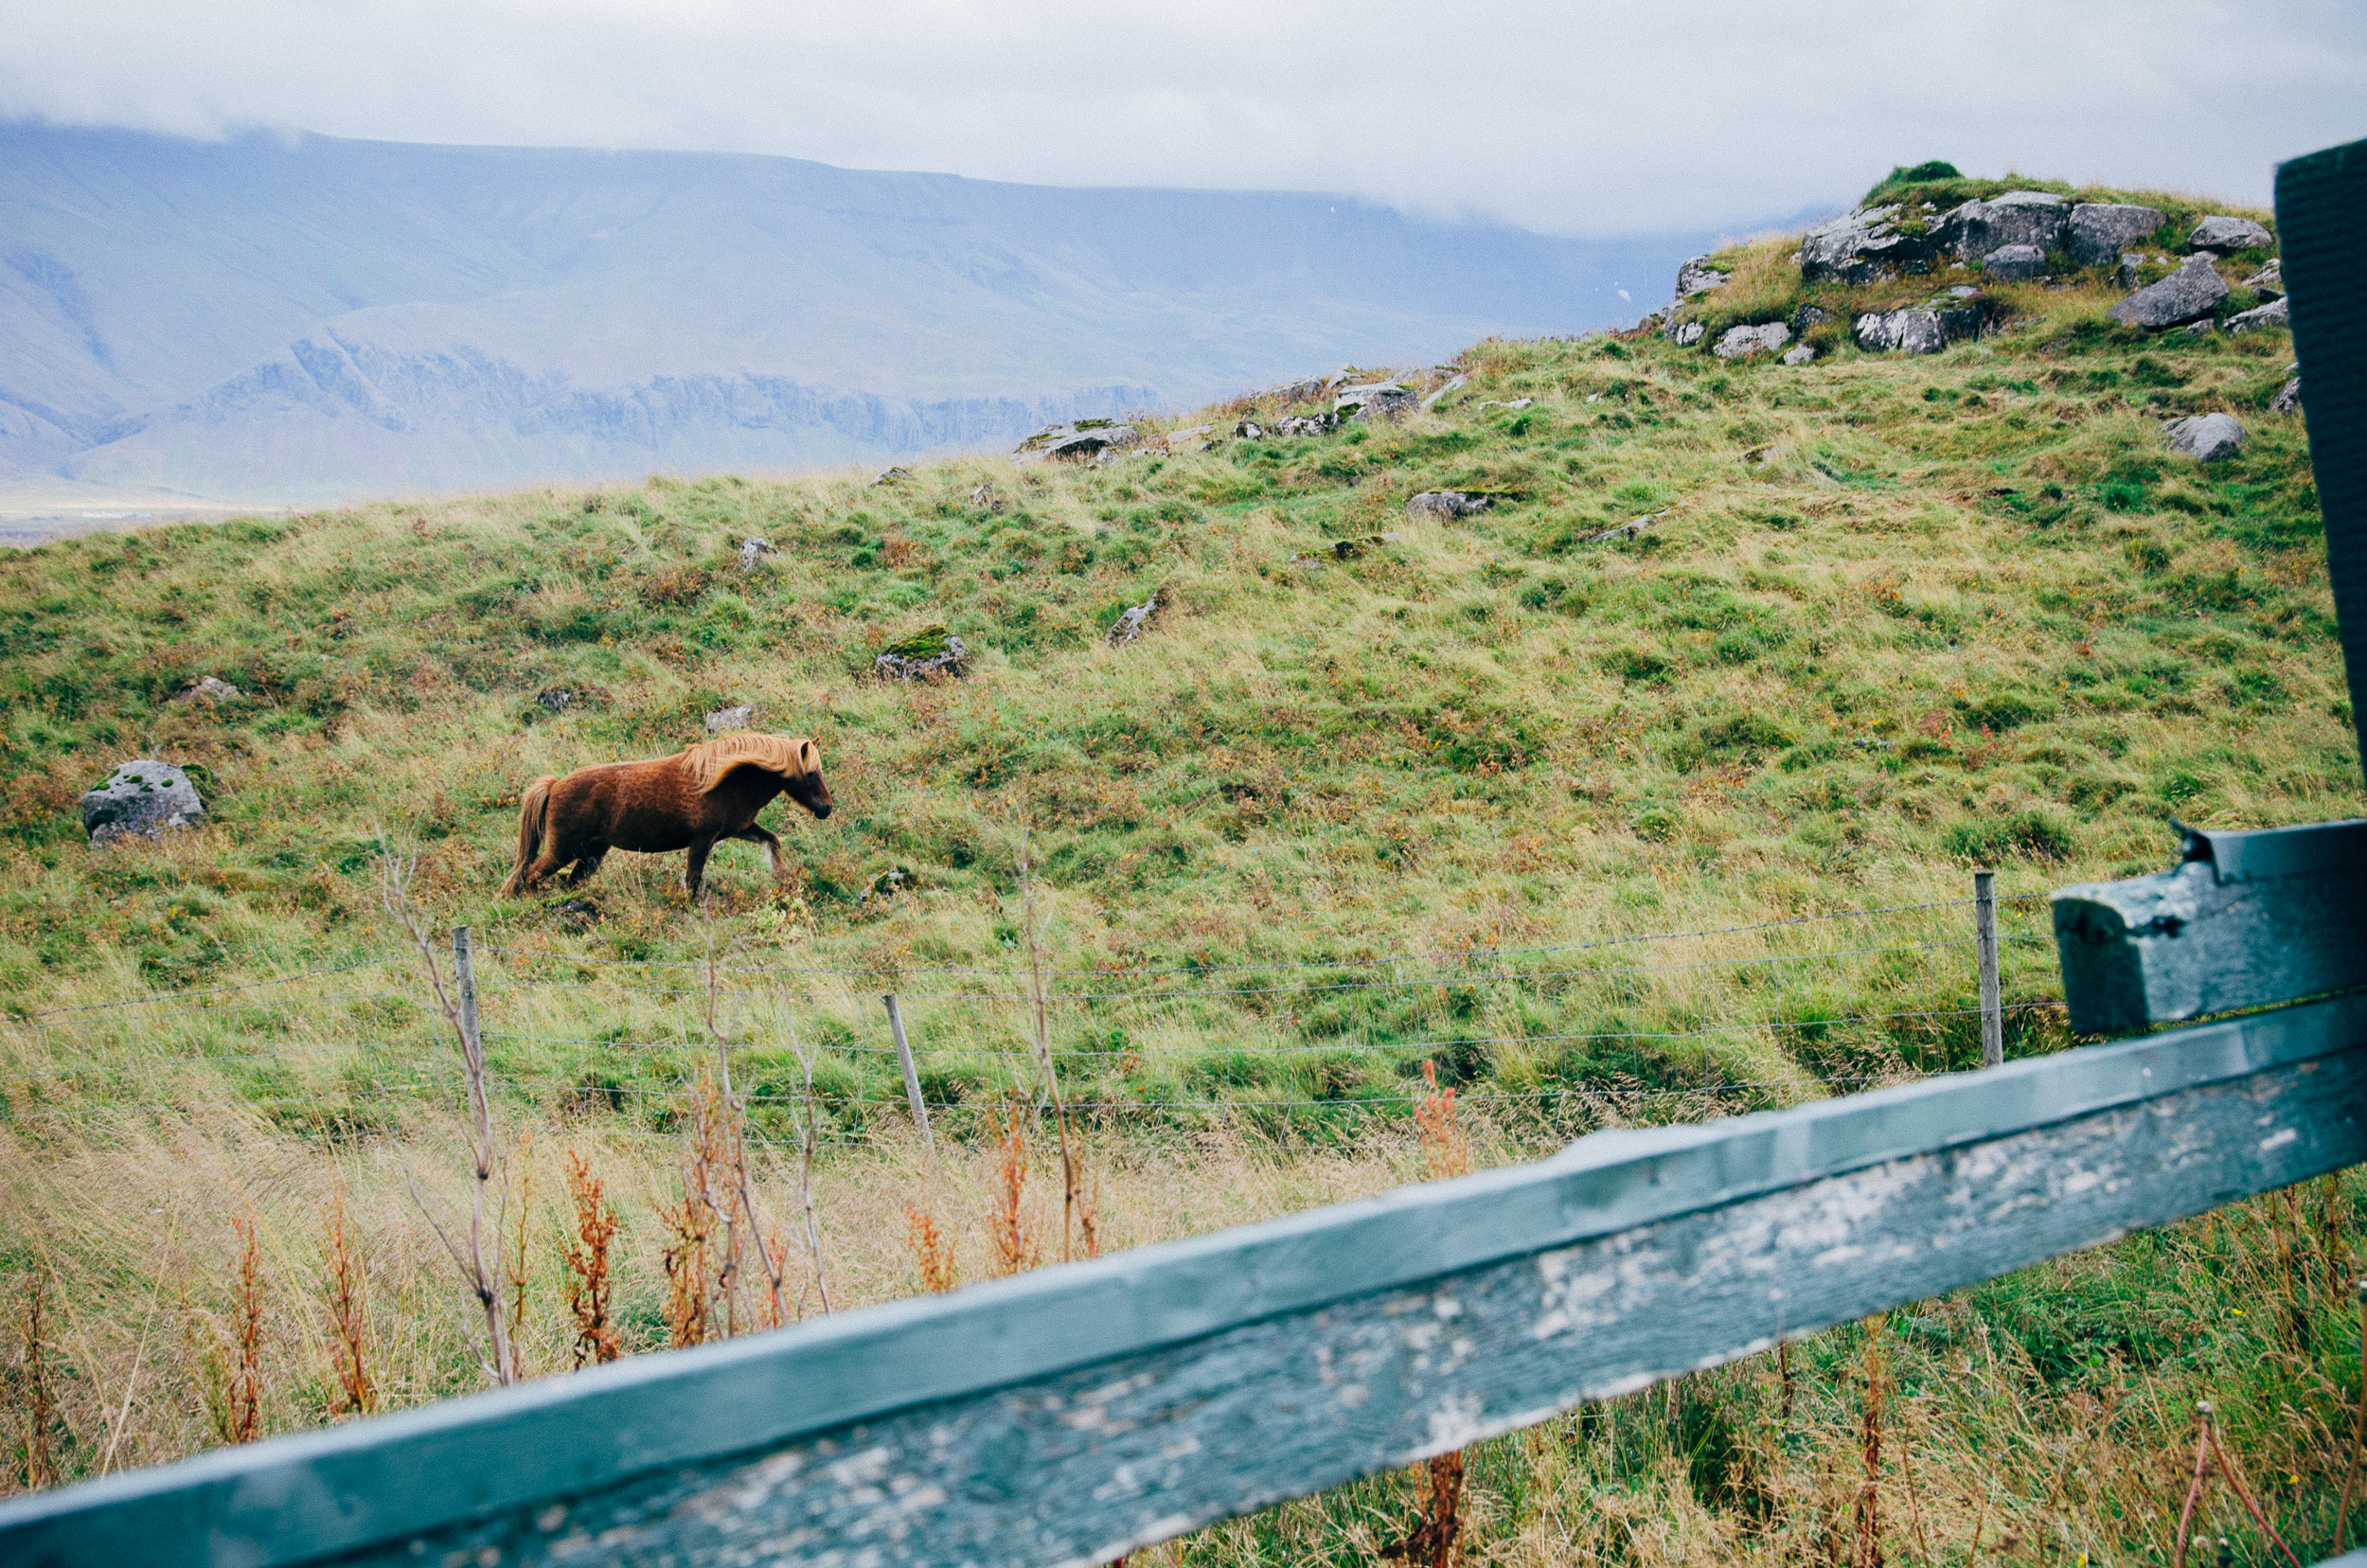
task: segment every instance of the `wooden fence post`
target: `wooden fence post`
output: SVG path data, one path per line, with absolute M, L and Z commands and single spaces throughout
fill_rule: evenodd
M 933 1140 L 920 1084 L 917 1077 L 916 1058 L 909 1044 L 897 996 L 888 992 L 883 999 L 908 1096 L 913 1118 L 923 1138 L 925 1148 L 932 1161 L 935 1159 Z
M 1976 933 L 1979 960 L 1979 990 L 1983 1067 L 1991 1069 L 2002 1064 L 2002 1012 L 1993 871 L 1984 869 L 1974 873 Z
M 478 1007 L 469 927 L 456 925 L 452 931 L 453 952 L 455 974 L 455 992 L 461 1028 L 470 1046 L 482 1053 Z

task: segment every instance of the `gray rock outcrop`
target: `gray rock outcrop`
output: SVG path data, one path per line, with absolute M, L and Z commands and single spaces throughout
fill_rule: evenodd
M 2227 320 L 2223 329 L 2229 335 L 2238 335 L 2264 330 L 2289 330 L 2289 302 L 2280 297 L 2268 304 L 2237 313 Z
M 1720 337 L 1713 350 L 1718 358 L 1731 360 L 1764 352 L 1771 353 L 1780 349 L 1790 340 L 1791 332 L 1785 323 L 1779 321 L 1754 325 L 1740 325 L 1731 328 Z
M 1108 419 L 1080 419 L 1065 424 L 1051 426 L 1025 438 L 1012 454 L 1013 462 L 1022 463 L 1047 459 L 1088 463 L 1108 453 L 1132 446 L 1140 438 L 1132 425 Z
M 751 728 L 754 723 L 755 704 L 738 705 L 709 712 L 704 717 L 705 728 L 710 735 Z
M 1810 284 L 1831 282 L 1858 285 L 1930 271 L 1937 249 L 1924 238 L 1897 233 L 1895 205 L 1860 209 L 1807 232 L 1800 251 L 1803 280 Z
M 1789 322 L 1794 335 L 1804 337 L 1814 328 L 1835 319 L 1833 312 L 1816 305 L 1806 303 L 1794 312 Z
M 2047 264 L 2045 252 L 2036 244 L 2017 243 L 1996 247 L 1982 259 L 1984 276 L 2004 281 L 2025 281 L 2046 276 Z
M 742 541 L 738 553 L 739 568 L 743 573 L 753 571 L 761 559 L 775 553 L 775 547 L 767 540 L 760 537 L 751 537 Z
M 1411 410 L 1418 400 L 1414 390 L 1397 383 L 1377 383 L 1343 388 L 1336 394 L 1333 412 L 1336 419 L 1362 419 L 1375 416 L 1393 418 Z
M 91 845 L 98 847 L 133 834 L 155 840 L 165 829 L 194 827 L 205 814 L 205 804 L 182 769 L 154 759 L 136 759 L 120 764 L 103 783 L 80 796 L 80 816 Z
M 1806 365 L 1812 362 L 1816 357 L 1816 351 L 1813 346 L 1801 344 L 1786 351 L 1781 357 L 1781 363 L 1787 365 L 1795 366 Z
M 1695 294 L 1726 286 L 1730 279 L 1728 274 L 1710 266 L 1710 257 L 1703 256 L 1689 259 L 1682 264 L 1676 281 L 1674 303 L 1680 306 Z
M 2157 231 L 2165 218 L 2158 208 L 2127 204 L 2077 204 L 2072 208 L 2065 229 L 2064 247 L 2076 266 L 2098 267 L 2113 265 L 2129 247 Z
M 547 712 L 554 714 L 561 713 L 576 703 L 578 694 L 571 688 L 546 688 L 537 693 L 536 704 Z
M 1464 386 L 1468 380 L 1468 375 L 1457 373 L 1422 400 L 1420 406 L 1425 410 L 1431 409 L 1446 397 Z
M 2273 411 L 2283 414 L 2293 414 L 2302 408 L 2302 378 L 2297 374 L 2292 376 L 2272 401 L 2270 406 Z
M 2281 272 L 2282 265 L 2281 258 L 2272 258 L 2251 276 L 2243 280 L 2242 287 L 2251 290 L 2265 299 L 2280 298 L 2284 294 Z
M 1690 321 L 1675 325 L 1669 334 L 1672 341 L 1680 347 L 1690 347 L 1699 343 L 1704 334 L 1705 330 L 1702 324 L 1697 321 Z
M 1604 530 L 1589 537 L 1586 543 L 1616 543 L 1633 540 L 1651 530 L 1666 513 L 1639 515 L 1627 523 Z
M 1494 504 L 1494 497 L 1485 493 L 1442 490 L 1417 493 L 1406 502 L 1405 512 L 1409 520 L 1428 518 L 1450 520 L 1487 511 Z
M 1941 250 L 1952 252 L 1967 265 L 1977 263 L 2000 248 L 2016 245 L 2034 246 L 2042 253 L 2061 245 L 2071 212 L 2062 198 L 2046 192 L 2010 191 L 1994 198 L 1965 203 L 1933 223 L 1929 232 L 1930 242 Z
M 2150 330 L 2157 330 L 2209 315 L 2227 295 L 2229 289 L 2208 258 L 2191 256 L 2171 276 L 2135 292 L 2109 312 L 2112 320 Z
M 2243 443 L 2246 434 L 2241 422 L 2226 413 L 2212 413 L 2166 422 L 2162 427 L 2173 450 L 2206 463 L 2224 459 L 2234 454 Z
M 2273 248 L 2275 239 L 2265 226 L 2253 221 L 2227 215 L 2218 215 L 2204 219 L 2190 232 L 2187 242 L 2190 249 L 2218 252 Z

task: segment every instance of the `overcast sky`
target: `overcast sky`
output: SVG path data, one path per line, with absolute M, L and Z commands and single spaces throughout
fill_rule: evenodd
M 1317 189 L 1357 194 L 1430 215 L 1484 216 L 1555 234 L 1611 235 L 1751 224 L 1848 200 L 1896 162 L 1949 157 L 1969 173 L 2024 173 L 2180 188 L 2266 203 L 2275 160 L 2367 134 L 2367 1 L 1973 0 L 1787 5 L 1759 0 L 1602 5 L 1580 0 L 1369 0 L 1319 6 L 1244 0 L 1132 6 L 1041 0 L 0 0 L 0 116 L 213 136 L 260 127 L 392 140 L 776 152 L 847 166 L 1054 184 Z

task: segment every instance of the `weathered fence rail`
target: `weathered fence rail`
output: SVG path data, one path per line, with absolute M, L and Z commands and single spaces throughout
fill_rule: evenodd
M 0 1505 L 0 1561 L 26 1567 L 106 1562 L 512 1564 L 580 1559 L 639 1564 L 1087 1562 L 1806 1333 L 2367 1159 L 2367 994 L 2357 994 L 1709 1125 L 1594 1133 L 1547 1160 L 1211 1236 L 211 1454 Z M 2186 864 L 2158 877 L 2065 890 L 2054 910 L 2074 1027 L 2152 1023 L 2219 1007 L 2273 1006 L 2361 984 L 2367 823 L 2191 838 Z M 2311 433 L 2350 669 L 2367 678 L 2367 314 L 2345 272 L 2367 239 L 2367 142 L 2286 166 L 2278 182 L 2298 344 L 2310 366 Z
M 1705 1126 L 1594 1134 L 1546 1161 L 716 1345 L 662 1355 L 86 1484 L 0 1507 L 0 1559 L 22 1566 L 126 1560 L 275 1564 L 335 1561 L 717 1563 L 769 1560 L 1025 1564 L 1083 1562 L 1543 1418 L 1554 1412 L 2367 1159 L 2367 997 L 2354 997 Z

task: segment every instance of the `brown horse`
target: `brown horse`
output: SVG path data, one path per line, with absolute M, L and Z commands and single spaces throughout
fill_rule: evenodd
M 562 777 L 542 776 L 529 787 L 523 797 L 516 864 L 501 893 L 515 897 L 571 862 L 570 887 L 585 883 L 612 847 L 649 854 L 688 849 L 683 883 L 685 893 L 696 896 L 710 851 L 719 840 L 738 839 L 763 845 L 775 877 L 784 871 L 779 839 L 755 822 L 761 810 L 783 793 L 821 819 L 833 810 L 813 739 L 737 733 L 662 758 L 583 767 Z

